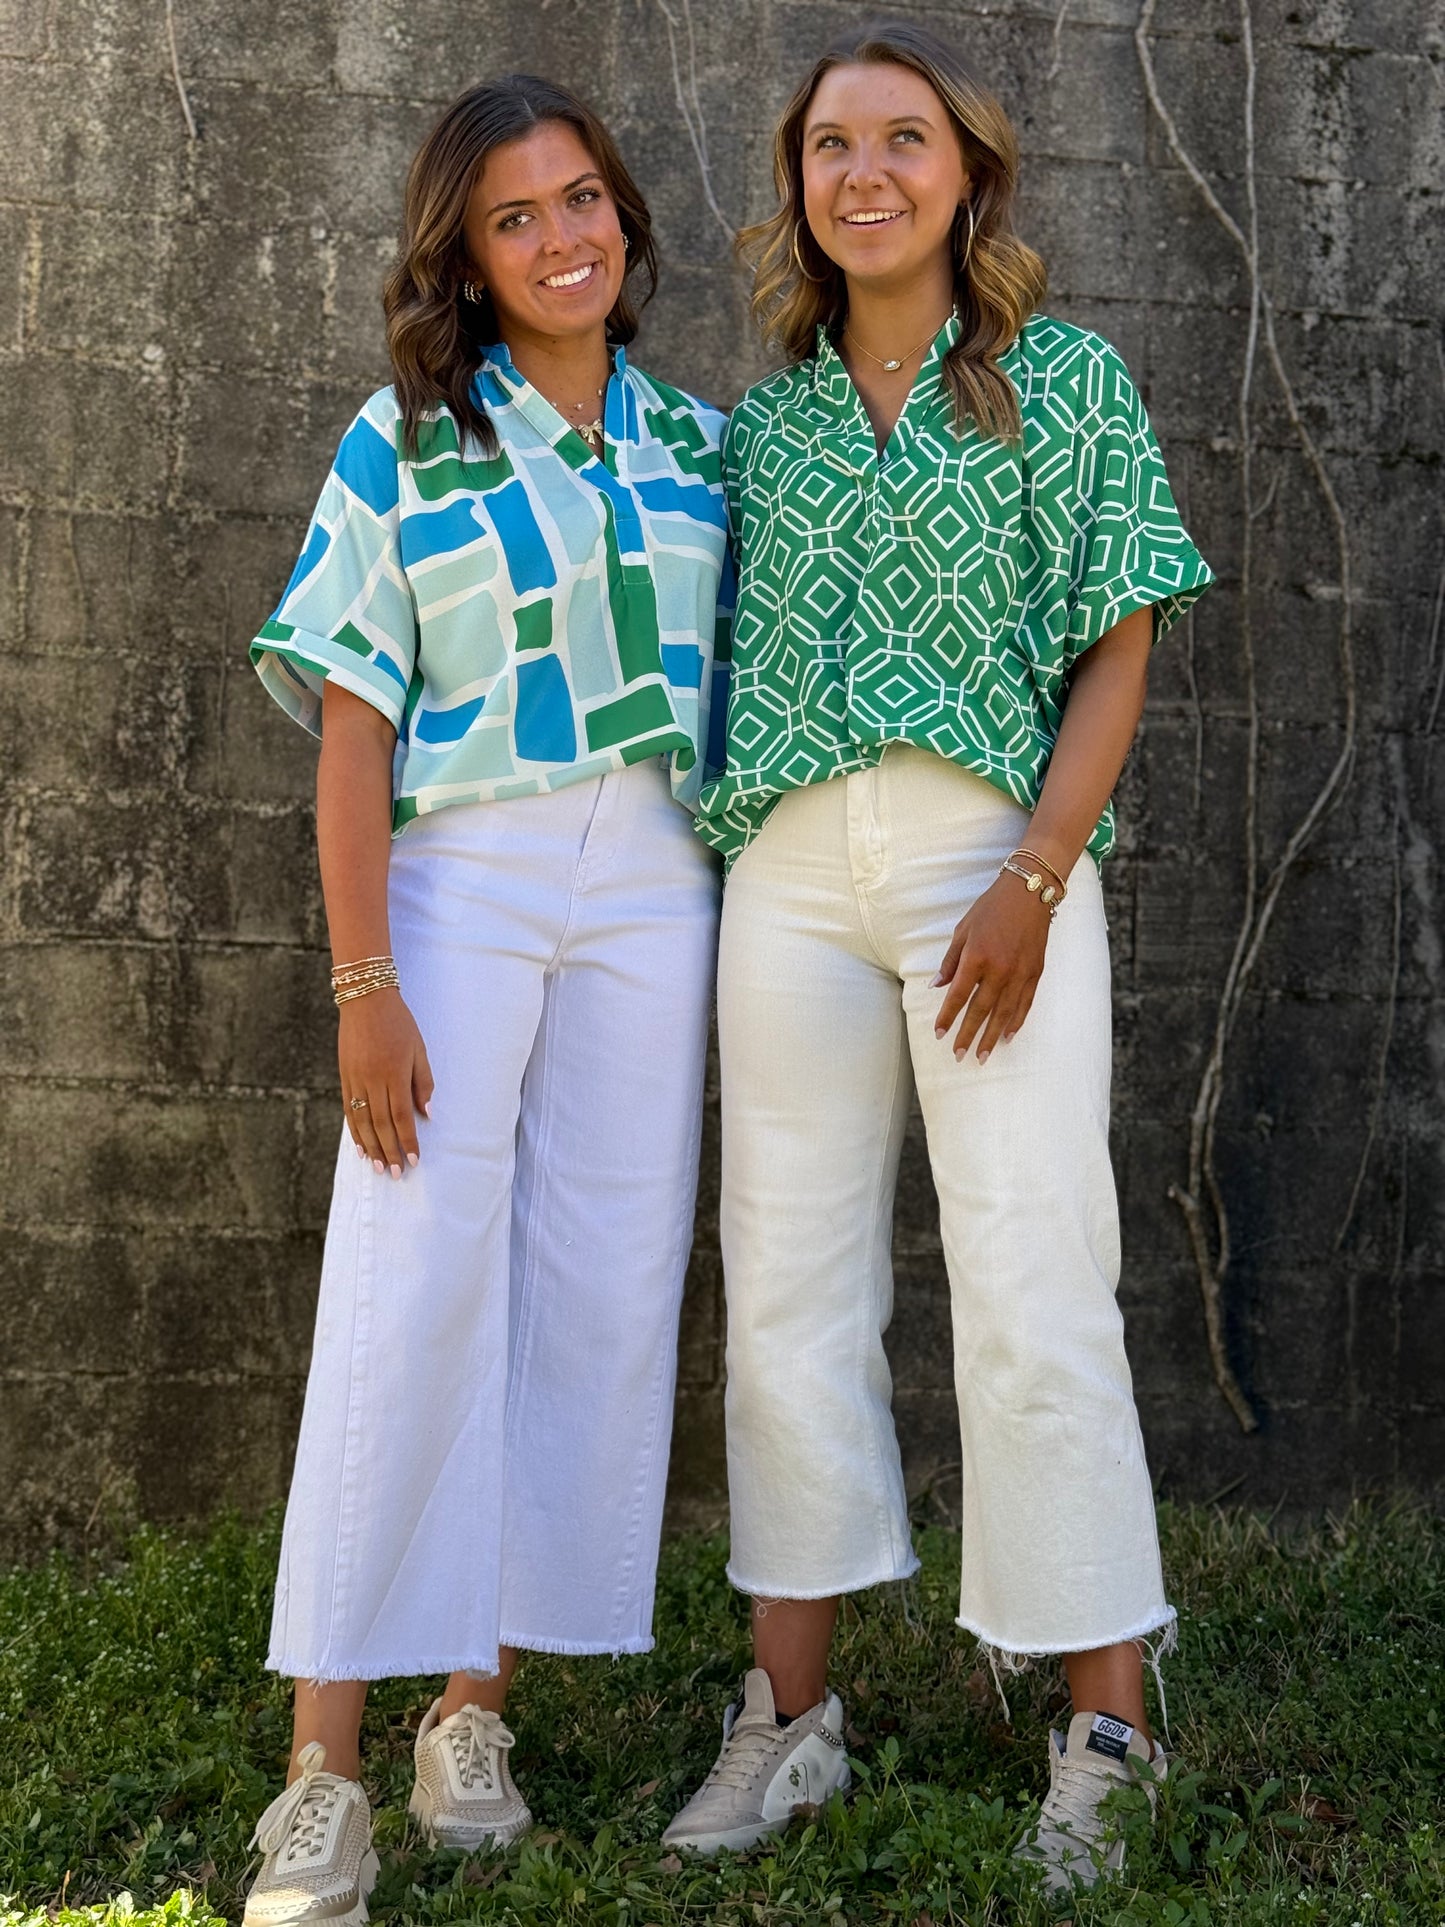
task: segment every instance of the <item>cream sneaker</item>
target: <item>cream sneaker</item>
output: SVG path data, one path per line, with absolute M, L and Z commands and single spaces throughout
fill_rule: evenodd
M 424 1717 L 415 1743 L 415 1784 L 408 1808 L 432 1845 L 465 1850 L 505 1847 L 529 1830 L 533 1817 L 512 1781 L 506 1756 L 515 1739 L 498 1714 L 470 1705 L 441 1721 L 439 1698 Z
M 757 1667 L 746 1673 L 742 1701 L 729 1706 L 724 1717 L 722 1750 L 700 1789 L 675 1817 L 662 1836 L 664 1844 L 707 1856 L 724 1849 L 740 1852 L 784 1831 L 800 1806 L 821 1806 L 835 1792 L 848 1790 L 851 1778 L 843 1734 L 843 1708 L 834 1694 L 783 1728 L 777 1724 L 771 1683 L 767 1672 Z
M 1157 1784 L 1167 1777 L 1167 1759 L 1160 1749 L 1151 1760 L 1149 1742 L 1130 1725 L 1107 1715 L 1081 1712 L 1070 1721 L 1067 1737 L 1054 1730 L 1049 1735 L 1050 1790 L 1042 1806 L 1037 1827 L 1016 1850 L 1019 1857 L 1041 1863 L 1046 1891 L 1055 1894 L 1070 1893 L 1076 1884 L 1092 1889 L 1104 1875 L 1121 1869 L 1124 1861 L 1124 1842 L 1115 1823 L 1099 1811 L 1103 1801 L 1116 1786 L 1143 1785 L 1152 1813 L 1157 1803 Z M 1138 1762 L 1148 1763 L 1153 1779 L 1142 1778 L 1135 1769 Z
M 302 1923 L 326 1923 L 326 1927 L 361 1927 L 368 1919 L 367 1899 L 378 1877 L 379 1861 L 371 1846 L 370 1809 L 360 1783 L 324 1771 L 325 1747 L 313 1741 L 298 1756 L 300 1775 L 262 1814 L 249 1845 L 262 1851 L 263 1861 L 247 1897 L 243 1916 L 245 1927 L 298 1927 Z

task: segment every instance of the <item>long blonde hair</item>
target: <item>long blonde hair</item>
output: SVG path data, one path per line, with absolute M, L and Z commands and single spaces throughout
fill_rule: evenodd
M 838 65 L 893 64 L 916 72 L 935 90 L 950 116 L 971 179 L 972 245 L 968 246 L 968 216 L 962 208 L 952 236 L 956 305 L 962 324 L 958 339 L 944 361 L 943 376 L 952 394 L 957 428 L 971 417 L 983 433 L 1014 441 L 1022 434 L 1018 396 L 998 360 L 1044 297 L 1048 280 L 1042 259 L 1015 235 L 1012 218 L 1018 167 L 1018 140 L 1002 105 L 972 78 L 954 53 L 924 28 L 892 20 L 868 25 L 844 37 L 820 58 L 784 108 L 774 141 L 774 178 L 781 205 L 772 216 L 741 231 L 737 250 L 755 272 L 750 306 L 766 340 L 796 362 L 813 354 L 819 324 L 835 334 L 846 320 L 847 298 L 844 273 L 817 247 L 805 216 L 802 181 L 803 128 L 808 107 L 823 76 Z

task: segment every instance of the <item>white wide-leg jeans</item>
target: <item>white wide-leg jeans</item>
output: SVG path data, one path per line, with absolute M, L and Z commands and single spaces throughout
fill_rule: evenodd
M 998 1661 L 1095 1648 L 1169 1629 L 1152 1500 L 1115 1296 L 1121 1251 L 1107 1133 L 1111 1050 L 1109 959 L 1099 879 L 1091 858 L 1080 859 L 1049 937 L 1045 970 L 1027 1023 L 982 1066 L 933 1034 L 942 991 L 932 986 L 955 925 L 1022 837 L 1028 814 L 979 776 L 919 748 L 892 745 L 876 768 L 786 793 L 732 872 L 725 897 L 718 973 L 723 1111 L 721 1230 L 728 1304 L 727 1425 L 734 1583 L 761 1599 L 823 1597 L 905 1577 L 915 1570 L 883 1338 L 892 1310 L 891 1219 L 901 1140 L 915 1082 L 924 1116 L 952 1300 L 954 1364 L 961 1430 L 963 1566 L 958 1624 L 980 1636 Z
M 694 1214 L 706 1035 L 714 980 L 719 877 L 655 761 L 545 795 L 449 807 L 413 823 L 392 848 L 389 888 L 392 940 L 405 998 L 425 1039 L 436 1086 L 418 1165 L 397 1182 L 361 1162 L 343 1132 L 325 1250 L 314 1350 L 285 1525 L 268 1664 L 283 1674 L 321 1681 L 497 1669 L 499 1645 L 581 1654 L 648 1650 L 675 1381 L 677 1318 Z

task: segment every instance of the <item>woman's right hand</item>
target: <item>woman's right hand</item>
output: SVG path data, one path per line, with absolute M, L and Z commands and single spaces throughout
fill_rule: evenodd
M 404 1165 L 416 1166 L 420 1154 L 416 1118 L 427 1116 L 434 1083 L 422 1035 L 397 988 L 387 988 L 342 1004 L 339 1027 L 339 1070 L 346 1122 L 360 1154 L 368 1158 L 379 1174 L 389 1169 L 393 1178 L 401 1178 Z

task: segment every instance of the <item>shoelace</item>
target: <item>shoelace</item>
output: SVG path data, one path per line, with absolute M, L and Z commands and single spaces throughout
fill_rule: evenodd
M 268 1855 L 289 1844 L 290 1857 L 315 1857 L 322 1851 L 335 1805 L 345 1783 L 339 1776 L 324 1773 L 325 1747 L 315 1741 L 303 1749 L 298 1759 L 301 1774 L 268 1806 L 259 1819 L 249 1845 Z
M 493 1750 L 499 1753 L 514 1746 L 514 1736 L 497 1713 L 468 1704 L 453 1719 L 463 1723 L 459 1726 L 449 1719 L 447 1735 L 463 1785 L 470 1791 L 476 1784 L 487 1794 L 497 1791 L 497 1777 L 492 1764 Z
M 716 1763 L 706 1778 L 705 1784 L 739 1789 L 747 1786 L 764 1758 L 780 1750 L 785 1737 L 774 1721 L 756 1716 L 737 1719 L 724 1742 Z
M 1060 1758 L 1053 1784 L 1041 1807 L 1040 1827 L 1065 1832 L 1087 1843 L 1098 1837 L 1103 1825 L 1098 1810 L 1100 1803 L 1115 1787 L 1126 1783 L 1117 1776 L 1074 1760 Z

